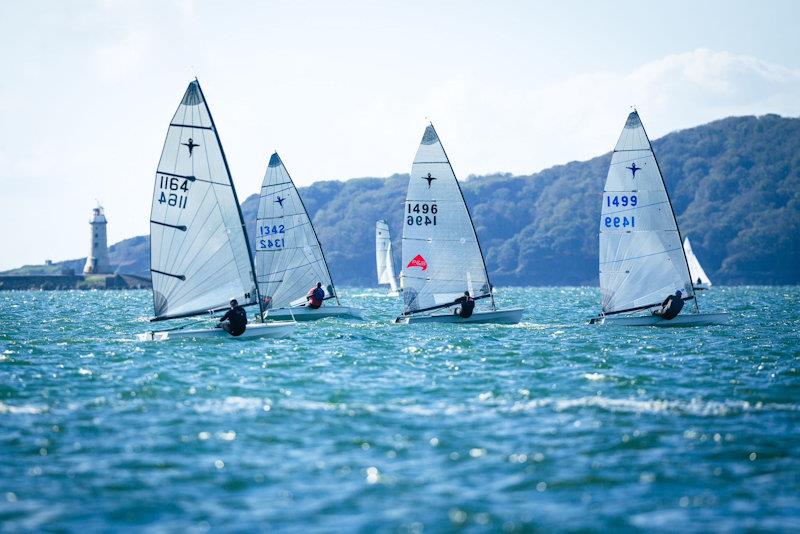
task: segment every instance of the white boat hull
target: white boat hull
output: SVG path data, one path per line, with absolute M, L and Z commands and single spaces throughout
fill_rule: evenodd
M 668 327 L 680 327 L 703 326 L 728 324 L 730 320 L 730 314 L 724 313 L 707 313 L 679 315 L 671 320 L 664 319 L 654 315 L 634 316 L 609 316 L 594 318 L 590 320 L 590 324 L 618 326 L 645 326 Z
M 162 341 L 180 339 L 210 339 L 215 338 L 222 339 L 226 338 L 238 340 L 260 338 L 268 337 L 273 338 L 285 337 L 292 334 L 296 327 L 296 323 L 292 322 L 273 322 L 269 323 L 259 323 L 248 325 L 244 333 L 239 336 L 232 336 L 220 328 L 194 329 L 184 329 L 146 332 L 141 334 L 137 334 L 137 341 Z
M 270 321 L 277 320 L 284 321 L 288 320 L 305 321 L 309 321 L 327 318 L 363 319 L 363 314 L 362 310 L 356 308 L 345 306 L 332 306 L 324 305 L 320 308 L 316 309 L 305 307 L 280 308 L 267 310 L 264 313 L 264 321 Z
M 520 322 L 524 308 L 518 308 L 516 309 L 511 309 L 488 311 L 475 311 L 470 318 L 462 318 L 452 313 L 446 314 L 417 315 L 401 316 L 396 319 L 394 323 L 403 324 L 432 323 L 473 324 L 489 323 L 504 324 L 516 324 Z

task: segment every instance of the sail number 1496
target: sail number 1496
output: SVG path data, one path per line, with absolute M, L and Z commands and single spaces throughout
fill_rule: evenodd
M 437 218 L 438 208 L 436 203 L 407 203 L 407 217 L 406 221 L 407 225 L 429 226 L 430 225 L 437 225 Z

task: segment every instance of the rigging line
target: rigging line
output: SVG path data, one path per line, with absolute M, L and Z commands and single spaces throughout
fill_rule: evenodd
M 664 254 L 678 250 L 678 248 L 671 249 L 666 249 L 666 250 L 638 256 L 627 257 L 622 259 L 616 260 L 612 260 L 604 262 L 600 262 L 600 265 L 608 264 L 613 263 L 618 263 L 626 261 L 630 261 L 637 260 L 643 258 L 657 255 Z
M 657 205 L 666 204 L 667 202 L 665 199 L 664 201 L 656 202 L 655 203 L 638 205 L 634 207 L 629 207 L 625 209 L 621 209 L 619 210 L 606 212 L 601 214 L 601 217 L 612 214 L 621 213 L 630 211 L 634 209 L 640 209 L 648 207 L 657 206 Z

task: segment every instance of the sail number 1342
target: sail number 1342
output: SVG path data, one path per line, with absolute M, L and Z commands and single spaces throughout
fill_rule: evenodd
M 407 213 L 406 224 L 409 225 L 428 226 L 437 224 L 437 218 L 438 208 L 436 203 L 409 203 L 407 205 Z

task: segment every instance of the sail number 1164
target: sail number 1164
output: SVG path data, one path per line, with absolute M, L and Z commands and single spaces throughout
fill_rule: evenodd
M 437 225 L 437 220 L 438 208 L 436 203 L 407 203 L 407 217 L 406 221 L 407 225 L 415 225 L 422 226 Z
M 159 188 L 162 190 L 157 201 L 161 204 L 165 203 L 169 206 L 176 206 L 185 210 L 187 204 L 189 187 L 187 179 L 180 179 L 176 177 L 170 177 L 159 174 Z M 174 191 L 170 193 L 166 191 Z

